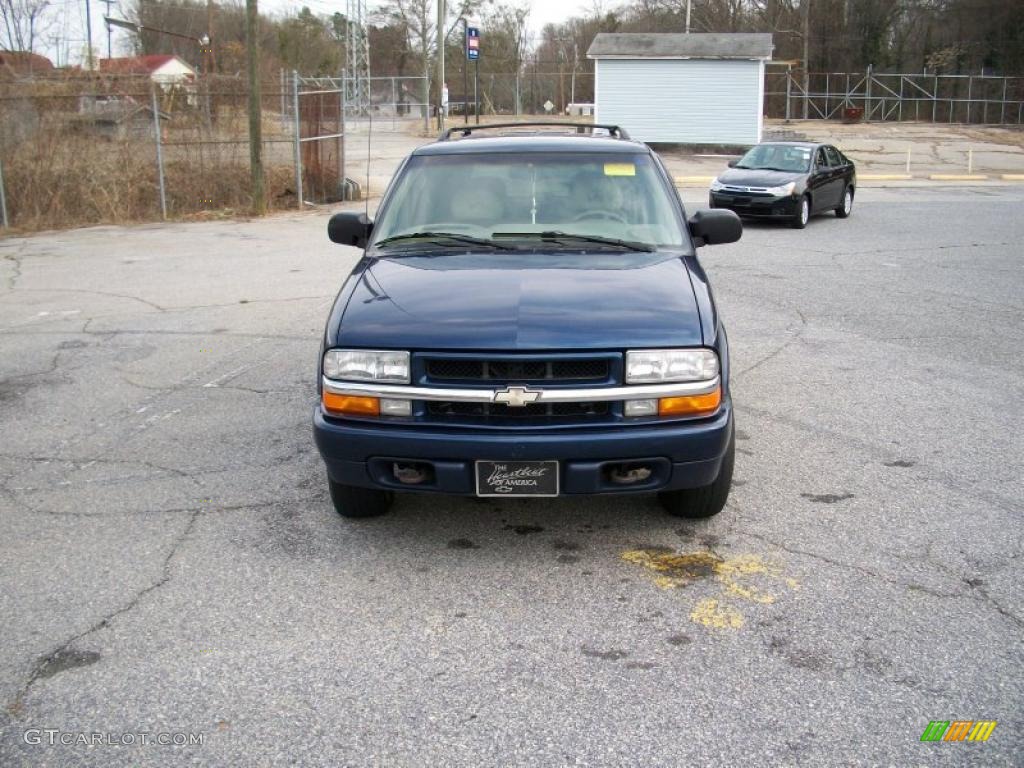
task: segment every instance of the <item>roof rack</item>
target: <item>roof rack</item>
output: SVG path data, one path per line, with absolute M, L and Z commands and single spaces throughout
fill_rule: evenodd
M 618 125 L 606 124 L 547 121 L 532 121 L 530 122 L 505 123 L 474 125 L 466 125 L 448 129 L 439 137 L 438 141 L 449 141 L 455 136 L 467 137 L 475 132 L 496 129 L 535 127 L 539 126 L 550 127 L 575 128 L 577 134 L 582 134 L 584 129 L 605 129 L 612 137 L 624 140 L 630 140 L 628 133 Z

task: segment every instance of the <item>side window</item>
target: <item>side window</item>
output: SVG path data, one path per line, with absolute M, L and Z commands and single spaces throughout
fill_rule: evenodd
M 831 166 L 836 167 L 844 165 L 844 161 L 840 152 L 833 147 L 827 146 L 825 149 L 827 155 Z
M 826 168 L 830 166 L 824 150 L 825 149 L 820 147 L 817 151 L 816 156 L 816 166 L 820 168 Z

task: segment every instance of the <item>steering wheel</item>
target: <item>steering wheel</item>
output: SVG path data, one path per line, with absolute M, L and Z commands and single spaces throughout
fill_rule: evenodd
M 572 219 L 573 223 L 586 220 L 609 219 L 619 222 L 623 224 L 629 224 L 621 215 L 612 212 L 594 209 L 581 212 Z

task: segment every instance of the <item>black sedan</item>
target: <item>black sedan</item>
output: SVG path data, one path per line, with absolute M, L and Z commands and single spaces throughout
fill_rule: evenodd
M 834 211 L 838 218 L 845 218 L 851 214 L 856 185 L 856 171 L 853 162 L 832 145 L 807 142 L 772 142 L 756 145 L 738 160 L 729 163 L 730 169 L 713 181 L 710 188 L 710 207 L 731 209 L 742 217 L 785 220 L 796 228 L 804 228 L 811 216 L 823 212 Z

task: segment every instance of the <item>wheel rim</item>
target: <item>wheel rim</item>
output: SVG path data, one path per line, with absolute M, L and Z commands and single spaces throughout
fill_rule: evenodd
M 845 214 L 849 214 L 852 209 L 852 191 L 847 190 L 844 196 L 844 200 L 843 209 Z
M 802 224 L 806 224 L 809 219 L 809 204 L 806 198 L 802 200 L 801 206 L 801 210 L 800 219 Z

